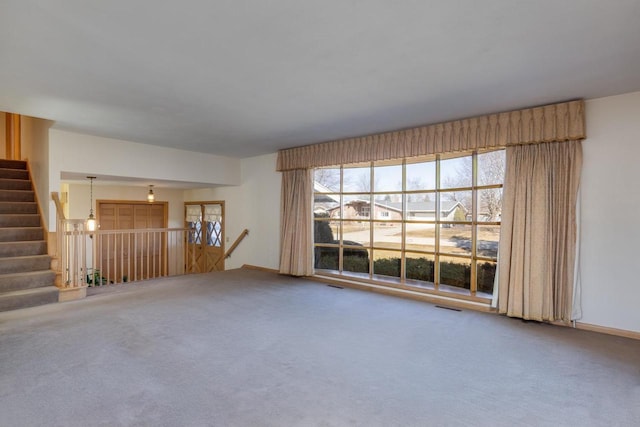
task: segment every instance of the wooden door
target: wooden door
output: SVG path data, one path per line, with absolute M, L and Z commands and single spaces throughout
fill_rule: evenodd
M 192 259 L 191 265 L 187 266 L 187 271 L 191 273 L 201 273 L 224 270 L 224 251 L 225 247 L 224 218 L 224 202 L 189 202 L 185 204 L 185 218 L 186 226 L 191 229 L 188 241 L 188 249 L 191 253 L 188 259 Z
M 97 267 L 101 269 L 101 275 L 110 282 L 140 280 L 162 276 L 166 266 L 166 244 L 164 236 L 161 232 L 140 234 L 131 232 L 124 232 L 116 234 L 99 234 L 97 244 Z M 121 202 L 97 201 L 97 207 L 98 219 L 101 231 L 167 228 L 167 206 L 166 202 L 149 203 L 145 202 Z

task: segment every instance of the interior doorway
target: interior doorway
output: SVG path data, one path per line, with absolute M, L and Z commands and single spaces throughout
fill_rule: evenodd
M 210 202 L 185 202 L 185 219 L 186 227 L 190 229 L 188 241 L 188 250 L 192 252 L 194 256 L 189 258 L 194 260 L 187 268 L 188 273 L 203 273 L 215 271 L 224 271 L 224 265 L 225 237 L 224 224 L 224 201 L 214 201 Z

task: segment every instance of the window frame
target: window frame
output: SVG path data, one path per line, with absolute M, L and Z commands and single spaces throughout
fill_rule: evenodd
M 328 196 L 339 200 L 339 214 L 321 218 L 313 218 L 314 224 L 319 221 L 327 221 L 334 232 L 336 243 L 314 242 L 314 251 L 318 248 L 337 248 L 338 254 L 337 269 L 316 268 L 318 259 L 314 264 L 314 275 L 345 278 L 364 282 L 476 301 L 488 302 L 490 298 L 489 292 L 478 292 L 478 280 L 479 268 L 484 268 L 484 263 L 493 263 L 497 270 L 497 247 L 499 243 L 499 231 L 495 257 L 478 254 L 478 234 L 482 227 L 500 227 L 500 218 L 496 221 L 480 221 L 479 193 L 483 190 L 503 189 L 504 175 L 501 183 L 478 185 L 478 155 L 492 151 L 505 151 L 501 149 L 460 153 L 453 155 L 437 155 L 419 158 L 409 158 L 380 162 L 366 162 L 370 181 L 367 191 L 345 191 L 344 169 L 364 168 L 364 162 L 352 165 L 347 164 L 319 169 L 332 169 L 339 170 L 339 191 L 327 192 L 314 192 L 314 199 L 319 195 Z M 441 161 L 462 157 L 471 157 L 472 174 L 470 187 L 442 186 Z M 441 282 L 441 258 L 466 260 L 470 266 L 470 284 L 469 289 L 453 287 Z M 442 228 L 448 226 L 468 226 L 471 230 L 471 240 L 468 254 L 451 253 L 441 250 Z M 422 162 L 435 162 L 435 188 L 415 189 L 407 189 L 407 165 Z M 463 191 L 471 193 L 471 206 L 464 214 L 464 220 L 442 219 L 442 193 L 458 193 Z M 433 259 L 433 283 L 425 282 L 425 286 L 416 285 L 416 280 L 407 278 L 407 259 L 413 259 L 416 255 L 423 256 L 428 259 Z M 433 225 L 435 229 L 433 251 L 428 248 L 407 247 L 407 224 Z M 388 166 L 400 165 L 402 169 L 402 180 L 401 191 L 374 191 L 381 186 L 376 181 L 376 166 Z M 355 274 L 344 268 L 344 248 L 352 251 L 356 249 L 367 251 L 369 255 L 368 272 Z M 376 252 L 398 253 L 399 265 L 399 276 L 381 276 L 375 272 Z M 344 231 L 345 225 L 349 226 L 357 221 L 368 223 L 369 242 L 361 247 L 345 244 Z M 393 226 L 399 223 L 401 230 L 400 248 L 389 248 L 380 245 L 374 237 L 376 226 Z M 410 215 L 407 206 L 412 195 L 420 195 L 434 201 L 435 210 L 433 219 L 423 219 L 414 215 Z M 369 217 L 347 218 L 344 212 L 345 196 L 357 197 L 365 195 L 369 198 Z M 374 204 L 383 197 L 387 200 L 400 197 L 400 219 L 395 219 L 386 211 L 389 217 L 381 218 Z

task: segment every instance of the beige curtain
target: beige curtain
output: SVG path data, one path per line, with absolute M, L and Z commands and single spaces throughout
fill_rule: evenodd
M 281 202 L 281 232 L 280 273 L 296 276 L 309 276 L 313 274 L 313 232 L 312 211 L 313 189 L 313 173 L 311 169 L 297 169 L 283 172 L 282 177 Z
M 510 316 L 539 321 L 550 321 L 561 320 L 569 323 L 571 317 L 574 268 L 576 249 L 576 206 L 582 160 L 581 140 L 557 143 L 546 143 L 507 147 L 507 159 L 504 189 L 500 245 L 498 309 L 500 313 Z
M 277 171 L 310 168 L 391 159 L 397 159 L 444 153 L 452 153 L 503 147 L 513 145 L 585 139 L 584 108 L 584 100 L 573 101 L 483 116 L 402 130 L 340 140 L 282 150 L 278 152 Z

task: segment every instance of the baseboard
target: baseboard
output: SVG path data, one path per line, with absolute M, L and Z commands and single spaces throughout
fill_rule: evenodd
M 576 322 L 575 327 L 577 329 L 585 330 L 595 332 L 611 335 L 640 340 L 640 332 L 633 331 L 602 326 L 579 322 Z
M 257 266 L 248 264 L 244 264 L 241 268 L 268 272 L 273 273 L 279 273 L 279 271 L 278 270 L 265 267 Z

